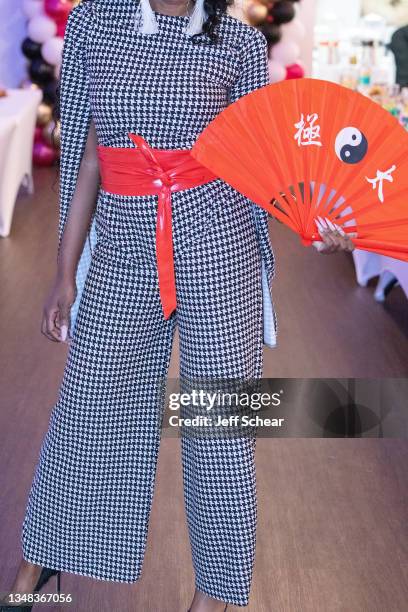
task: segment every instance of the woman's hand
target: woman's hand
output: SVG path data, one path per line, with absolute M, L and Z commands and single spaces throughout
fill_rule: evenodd
M 57 255 L 57 271 L 55 283 L 44 305 L 41 332 L 49 339 L 55 342 L 63 342 L 67 340 L 70 322 L 70 309 L 75 300 L 77 293 L 75 278 L 76 272 L 96 204 L 100 181 L 99 164 L 97 150 L 98 142 L 94 120 L 91 119 L 85 148 L 78 173 L 75 190 L 68 209 L 68 213 L 64 225 L 64 229 Z
M 322 254 L 329 254 L 340 251 L 351 252 L 356 248 L 351 239 L 357 237 L 357 233 L 346 233 L 339 225 L 335 224 L 328 218 L 324 219 L 322 217 L 318 217 L 315 221 L 319 234 L 323 241 L 316 241 L 311 244 Z
M 55 342 L 66 342 L 70 320 L 70 309 L 75 300 L 77 293 L 75 278 L 57 277 L 55 283 L 45 303 L 43 310 L 43 317 L 41 327 L 41 332 L 49 339 Z

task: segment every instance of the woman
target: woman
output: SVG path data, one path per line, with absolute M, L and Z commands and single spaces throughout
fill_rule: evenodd
M 266 213 L 190 159 L 188 151 L 201 131 L 223 108 L 243 95 L 268 83 L 266 40 L 259 31 L 226 14 L 227 0 L 158 0 L 88 0 L 72 9 L 66 30 L 61 75 L 61 189 L 58 261 L 55 283 L 45 306 L 42 331 L 52 342 L 66 340 L 72 303 L 79 306 L 58 400 L 52 412 L 31 489 L 22 534 L 23 559 L 12 590 L 18 592 L 30 591 L 61 570 L 105 580 L 135 583 L 142 569 L 160 438 L 163 398 L 159 382 L 166 378 L 175 326 L 179 328 L 181 378 L 248 379 L 261 378 L 263 339 L 274 335 L 275 318 L 271 300 L 265 296 L 273 275 L 274 259 L 268 235 Z M 196 581 L 190 612 L 225 610 L 227 604 L 247 606 L 254 560 L 257 505 L 254 460 L 255 440 L 247 437 L 181 437 L 186 512 Z M 353 249 L 351 242 L 338 232 L 322 230 L 321 252 Z M 84 285 L 78 296 L 79 270 L 86 259 L 93 229 L 98 235 Z

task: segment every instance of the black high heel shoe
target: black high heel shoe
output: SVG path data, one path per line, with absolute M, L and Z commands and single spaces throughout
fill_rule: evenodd
M 46 584 L 53 575 L 57 575 L 57 588 L 58 594 L 60 594 L 61 586 L 61 570 L 57 570 L 43 567 L 41 573 L 37 582 L 34 588 L 34 592 L 40 591 L 42 587 Z M 0 604 L 0 612 L 30 612 L 34 604 L 18 605 Z
M 39 591 L 49 580 L 55 574 L 57 578 L 57 591 L 60 595 L 61 585 L 61 570 L 57 570 L 43 567 L 40 576 L 34 589 L 34 591 Z

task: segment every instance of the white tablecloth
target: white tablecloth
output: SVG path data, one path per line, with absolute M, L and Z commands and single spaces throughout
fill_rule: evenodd
M 23 179 L 29 192 L 33 193 L 32 164 L 32 151 L 38 104 L 42 101 L 42 94 L 41 90 L 21 89 L 8 89 L 7 96 L 0 98 L 0 236 L 4 237 L 9 235 L 16 198 Z
M 379 279 L 374 296 L 377 301 L 384 301 L 385 297 L 384 291 L 388 284 L 395 278 L 398 282 L 408 298 L 408 263 L 403 261 L 377 254 L 358 249 L 354 249 L 353 255 L 356 271 L 357 281 L 361 286 L 365 286 L 370 279 L 379 276 Z

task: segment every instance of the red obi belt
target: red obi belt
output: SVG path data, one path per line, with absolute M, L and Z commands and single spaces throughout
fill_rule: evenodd
M 152 149 L 142 137 L 136 134 L 128 133 L 136 147 L 110 147 L 97 145 L 102 187 L 107 192 L 128 196 L 149 195 L 158 195 L 158 203 L 156 229 L 156 255 L 159 283 L 160 296 L 165 319 L 168 319 L 177 306 L 172 231 L 171 193 L 198 186 L 219 178 L 194 159 L 190 154 L 190 150 Z

